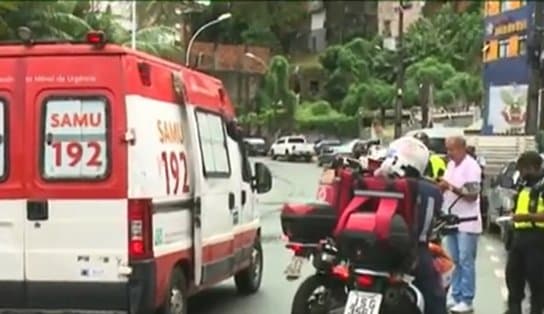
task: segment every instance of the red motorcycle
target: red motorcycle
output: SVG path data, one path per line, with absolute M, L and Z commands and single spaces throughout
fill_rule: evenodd
M 321 181 L 318 197 L 323 201 L 310 204 L 285 204 L 281 217 L 283 230 L 288 239 L 287 247 L 293 251 L 293 258 L 286 270 L 287 279 L 292 280 L 299 278 L 302 266 L 307 260 L 312 259 L 316 273 L 303 281 L 296 292 L 292 305 L 292 314 L 322 313 L 333 314 L 369 313 L 374 314 L 398 313 L 417 314 L 423 313 L 424 304 L 422 295 L 412 283 L 413 278 L 409 274 L 413 268 L 414 258 L 408 225 L 412 215 L 402 215 L 403 210 L 408 208 L 414 202 L 409 180 L 395 180 L 389 188 L 385 180 L 371 176 L 374 169 L 361 169 L 354 162 L 348 161 L 349 167 L 343 162 L 325 171 Z M 441 258 L 447 255 L 440 251 Z M 365 212 L 365 207 L 373 210 Z M 449 223 L 455 222 L 449 217 Z M 441 229 L 438 225 L 436 233 Z

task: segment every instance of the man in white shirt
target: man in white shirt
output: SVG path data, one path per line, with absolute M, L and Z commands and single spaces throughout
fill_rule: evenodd
M 451 213 L 463 218 L 474 217 L 474 220 L 462 222 L 458 225 L 458 231 L 445 237 L 447 249 L 455 264 L 455 270 L 453 274 L 451 290 L 451 298 L 448 302 L 448 307 L 452 313 L 464 313 L 473 311 L 473 301 L 475 294 L 475 263 L 478 239 L 482 232 L 482 228 L 479 197 L 481 188 L 481 168 L 478 162 L 468 154 L 465 140 L 461 137 L 451 137 L 445 141 L 449 160 L 443 179 L 438 183 L 444 192 L 444 210 L 451 208 Z

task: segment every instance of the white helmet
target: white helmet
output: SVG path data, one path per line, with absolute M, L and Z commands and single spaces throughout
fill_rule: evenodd
M 407 171 L 417 171 L 419 175 L 423 174 L 428 164 L 430 156 L 430 153 L 427 147 L 419 140 L 412 137 L 403 137 L 394 141 L 389 145 L 386 157 L 379 169 L 377 169 L 376 174 L 380 175 L 394 175 L 403 177 L 407 175 Z

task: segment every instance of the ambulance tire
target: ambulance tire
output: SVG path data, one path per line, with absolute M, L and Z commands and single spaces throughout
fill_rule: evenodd
M 259 238 L 257 238 L 252 251 L 251 261 L 250 265 L 236 274 L 235 273 L 234 280 L 239 293 L 244 294 L 252 294 L 257 292 L 261 286 L 263 269 L 263 252 L 261 243 Z
M 187 293 L 187 281 L 184 273 L 180 268 L 176 267 L 172 272 L 170 280 L 170 284 L 169 289 L 166 294 L 166 298 L 163 307 L 159 310 L 159 314 L 187 314 L 188 312 L 187 302 L 188 298 Z

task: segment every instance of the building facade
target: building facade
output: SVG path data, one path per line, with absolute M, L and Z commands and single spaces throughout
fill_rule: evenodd
M 370 38 L 374 37 L 378 32 L 378 1 L 344 1 L 339 0 L 335 1 L 323 1 L 326 12 L 325 28 L 327 33 L 327 41 L 329 45 L 340 44 L 357 37 Z
M 399 5 L 399 1 L 378 1 L 378 15 L 379 25 L 378 23 L 379 34 L 386 38 L 392 37 L 397 39 L 398 35 L 399 17 L 398 11 Z M 403 28 L 405 33 L 412 24 L 422 17 L 422 10 L 424 5 L 424 1 L 410 1 L 411 7 L 404 9 Z
M 527 125 L 531 123 L 536 125 L 536 100 L 533 94 L 531 62 L 528 57 L 528 40 L 531 36 L 534 24 L 535 3 L 527 1 L 486 1 L 484 11 L 484 19 L 483 74 L 484 98 L 483 123 L 482 134 L 526 134 Z M 528 119 L 530 115 L 535 120 Z

